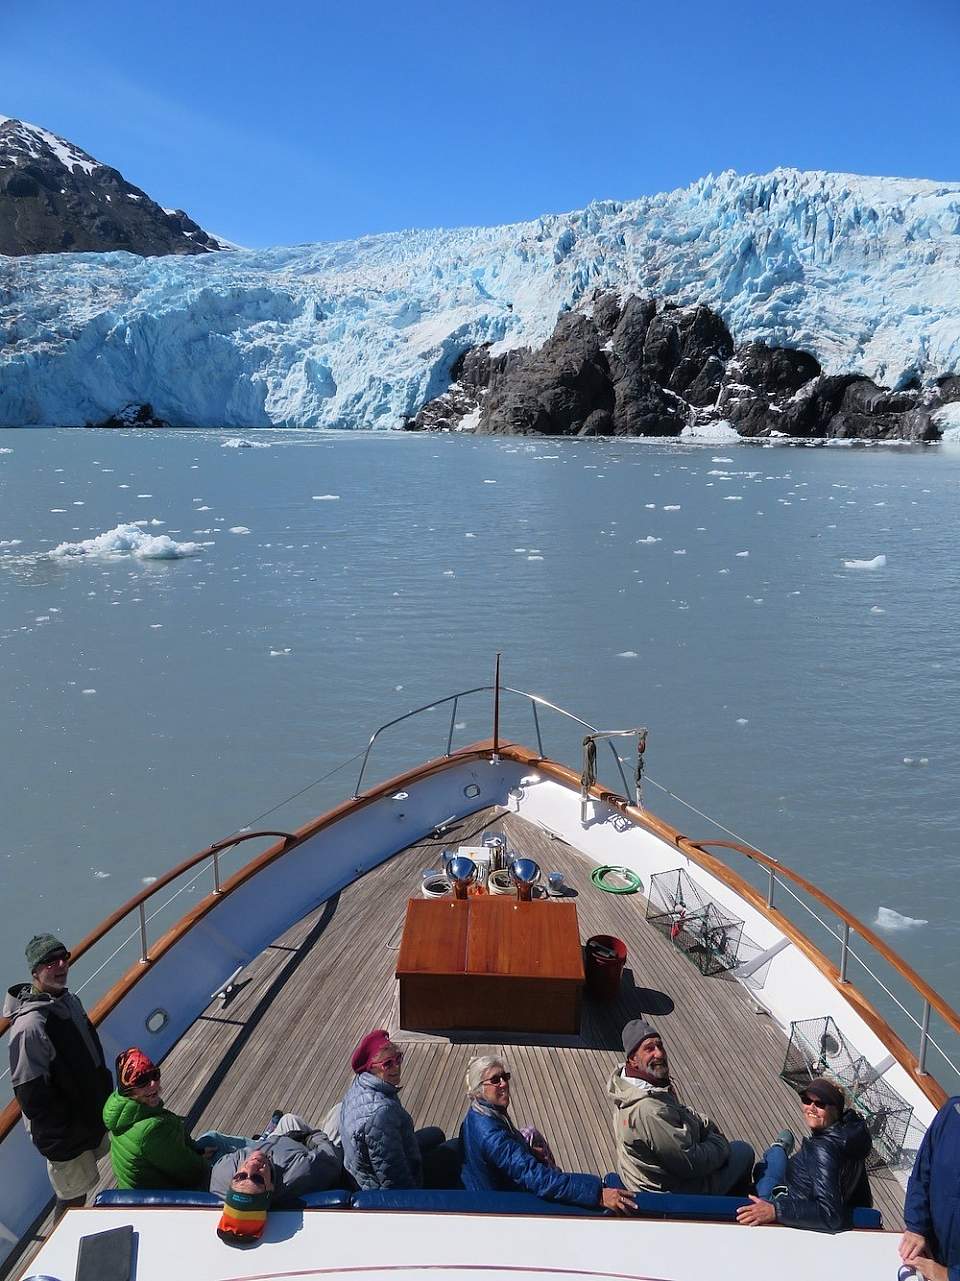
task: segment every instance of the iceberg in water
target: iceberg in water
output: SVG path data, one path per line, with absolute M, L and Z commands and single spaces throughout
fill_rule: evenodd
M 882 553 L 870 559 L 844 559 L 843 564 L 844 568 L 850 569 L 867 570 L 874 570 L 886 567 L 886 556 Z
M 0 260 L 0 423 L 63 425 L 104 421 L 126 404 L 150 403 L 154 416 L 175 426 L 248 427 L 395 428 L 450 385 L 453 365 L 468 348 L 487 343 L 497 352 L 545 341 L 563 309 L 589 306 L 596 291 L 614 290 L 682 305 L 702 302 L 720 313 L 738 345 L 752 340 L 811 351 L 828 373 L 858 372 L 888 386 L 960 370 L 960 184 L 778 169 L 764 176 L 711 175 L 684 189 L 627 202 L 600 200 L 577 212 L 551 215 L 511 226 L 391 233 L 337 243 L 171 257 L 75 253 Z
M 879 928 L 890 931 L 906 930 L 912 928 L 925 926 L 929 923 L 926 919 L 914 918 L 903 915 L 892 909 L 880 905 L 874 924 Z
M 47 558 L 66 561 L 84 558 L 115 558 L 127 555 L 143 560 L 172 560 L 199 554 L 202 550 L 201 544 L 193 542 L 177 542 L 168 535 L 148 535 L 137 524 L 122 524 L 91 538 L 75 542 L 63 542 L 46 554 Z

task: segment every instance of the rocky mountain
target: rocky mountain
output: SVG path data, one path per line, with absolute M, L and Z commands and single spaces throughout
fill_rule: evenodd
M 0 259 L 0 425 L 70 425 L 113 420 L 230 427 L 398 428 L 409 422 L 496 431 L 680 434 L 706 421 L 746 435 L 773 433 L 927 439 L 960 429 L 960 184 L 783 170 L 764 175 L 720 174 L 675 191 L 628 202 L 600 201 L 578 211 L 505 227 L 400 232 L 338 243 L 161 258 L 79 253 Z
M 520 348 L 495 356 L 487 344 L 466 351 L 451 370 L 452 385 L 404 424 L 407 430 L 475 430 L 482 434 L 608 436 L 687 436 L 712 424 L 725 424 L 743 438 L 770 437 L 935 441 L 960 409 L 960 377 L 945 376 L 924 388 L 917 379 L 895 392 L 855 373 L 825 375 L 816 357 L 797 349 L 752 342 L 736 348 L 722 317 L 704 305 L 685 308 L 630 296 L 623 304 L 615 293 L 599 293 L 584 310 L 562 314 L 550 338 L 539 349 Z
M 165 210 L 140 189 L 129 184 L 118 171 L 98 161 L 73 144 L 44 129 L 22 121 L 0 116 L 0 254 L 14 256 L 65 252 L 106 252 L 122 250 L 145 256 L 206 253 L 223 247 L 181 210 Z

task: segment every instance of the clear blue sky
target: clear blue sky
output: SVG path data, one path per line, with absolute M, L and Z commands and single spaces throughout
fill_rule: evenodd
M 182 207 L 208 229 L 250 246 L 345 238 L 388 229 L 508 222 L 580 207 L 593 198 L 629 198 L 681 186 L 710 171 L 764 172 L 779 165 L 902 176 L 960 179 L 960 8 L 957 0 L 487 0 L 477 5 L 455 0 L 189 0 L 102 0 L 84 5 L 74 0 L 4 0 L 0 9 L 0 113 L 42 124 L 82 146 L 166 205 Z

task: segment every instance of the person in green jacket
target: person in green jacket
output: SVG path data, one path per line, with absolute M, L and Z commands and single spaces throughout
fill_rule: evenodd
M 103 1118 L 110 1137 L 110 1155 L 117 1186 L 122 1189 L 201 1189 L 207 1186 L 210 1168 L 202 1152 L 189 1136 L 184 1120 L 162 1105 L 160 1071 L 141 1049 L 132 1047 L 123 1051 L 116 1059 L 116 1079 L 119 1085 L 108 1098 L 103 1109 Z

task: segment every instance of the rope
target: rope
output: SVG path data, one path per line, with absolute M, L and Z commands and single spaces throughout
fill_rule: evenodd
M 584 757 L 583 771 L 581 777 L 581 786 L 582 794 L 584 798 L 596 781 L 596 768 L 597 748 L 595 738 L 588 736 L 583 739 Z

